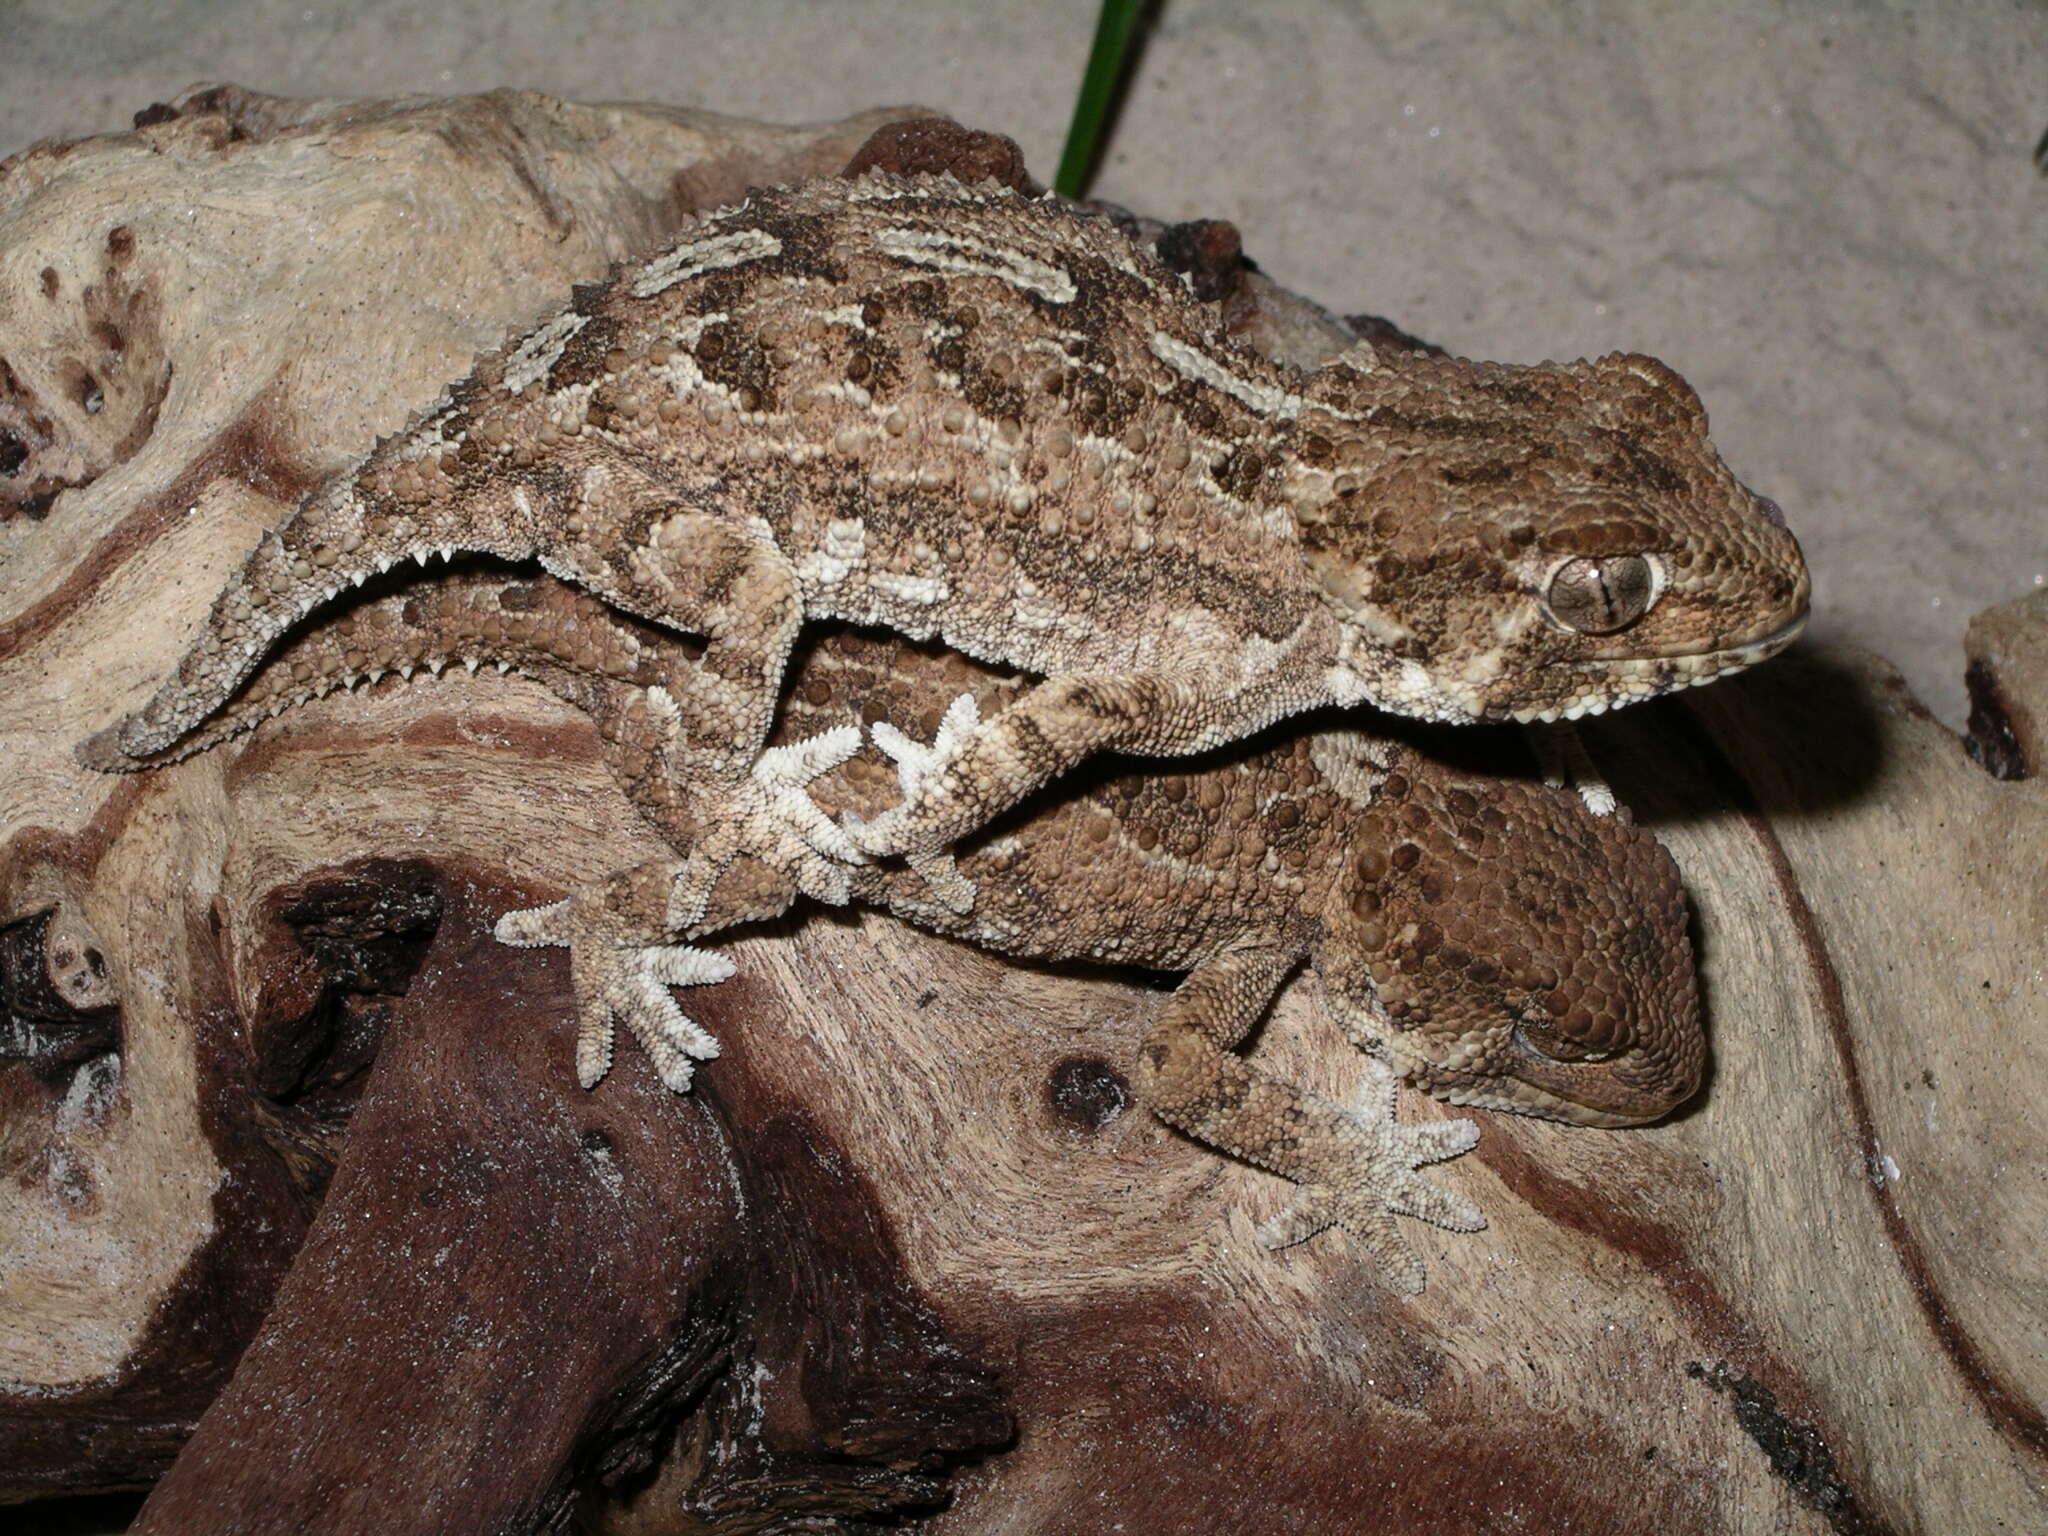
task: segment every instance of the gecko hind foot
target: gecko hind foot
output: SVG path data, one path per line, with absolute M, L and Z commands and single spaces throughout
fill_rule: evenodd
M 719 983 L 735 974 L 731 960 L 720 954 L 686 945 L 621 945 L 576 897 L 541 907 L 507 911 L 493 930 L 498 941 L 516 947 L 564 946 L 570 950 L 572 981 L 578 1015 L 577 1070 L 580 1085 L 591 1089 L 607 1074 L 613 1056 L 613 1016 L 623 1021 L 646 1050 L 665 1086 L 678 1093 L 689 1090 L 696 1062 L 715 1058 L 720 1050 L 717 1040 L 679 1009 L 668 988 Z
M 741 855 L 750 855 L 791 878 L 802 893 L 827 904 L 844 905 L 851 897 L 850 867 L 866 864 L 867 857 L 842 827 L 812 801 L 807 786 L 851 757 L 860 748 L 860 728 L 848 724 L 759 754 L 746 777 L 717 808 L 715 822 L 698 839 L 670 894 L 667 917 L 670 928 L 681 933 L 702 924 L 719 876 Z

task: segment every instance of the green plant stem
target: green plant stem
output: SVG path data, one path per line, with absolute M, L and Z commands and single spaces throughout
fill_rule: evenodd
M 1095 159 L 1103 124 L 1122 72 L 1133 25 L 1140 8 L 1140 0 L 1102 0 L 1097 27 L 1054 184 L 1054 191 L 1071 198 L 1080 196 Z

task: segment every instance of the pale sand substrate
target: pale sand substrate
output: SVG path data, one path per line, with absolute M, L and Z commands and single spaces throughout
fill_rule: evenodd
M 1903 15 L 1875 5 L 1684 5 L 1592 0 L 1566 8 L 1469 3 L 1170 0 L 1151 37 L 1094 192 L 1158 216 L 1230 218 L 1268 272 L 1338 309 L 1375 311 L 1462 353 L 1520 361 L 1631 349 L 1663 356 L 1698 386 L 1736 472 L 1783 504 L 1816 569 L 1816 632 L 1886 653 L 1945 719 L 1962 719 L 1959 641 L 1968 614 L 2048 581 L 2048 195 L 2028 156 L 2048 111 L 2048 32 L 2036 7 L 1971 0 Z M 1008 5 L 757 0 L 721 4 L 361 3 L 28 1 L 0 6 L 0 148 L 125 126 L 133 110 L 206 79 L 298 96 L 470 91 L 514 83 L 588 99 L 659 99 L 770 119 L 821 119 L 879 103 L 920 102 L 1019 138 L 1036 173 L 1050 177 L 1093 26 L 1094 0 Z

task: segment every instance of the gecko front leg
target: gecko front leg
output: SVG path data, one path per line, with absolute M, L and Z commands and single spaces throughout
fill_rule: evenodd
M 1191 972 L 1153 1023 L 1140 1060 L 1144 1095 L 1157 1116 L 1198 1139 L 1292 1179 L 1302 1186 L 1292 1205 L 1260 1226 L 1257 1237 L 1266 1247 L 1290 1246 L 1332 1225 L 1341 1225 L 1365 1246 L 1398 1290 L 1411 1295 L 1423 1290 L 1425 1268 L 1393 1218 L 1405 1214 L 1457 1232 L 1483 1229 L 1484 1216 L 1472 1201 L 1429 1184 L 1417 1171 L 1421 1166 L 1455 1157 L 1477 1144 L 1478 1129 L 1469 1119 L 1409 1125 L 1394 1120 L 1394 1077 L 1382 1067 L 1357 1111 L 1349 1111 L 1272 1077 L 1233 1052 L 1301 958 L 1301 949 L 1259 937 L 1237 940 Z
M 1261 1224 L 1256 1235 L 1264 1247 L 1279 1248 L 1296 1244 L 1335 1224 L 1357 1236 L 1386 1270 L 1393 1285 L 1407 1295 L 1421 1293 L 1425 1278 L 1423 1264 L 1392 1219 L 1397 1215 L 1423 1220 L 1448 1231 L 1473 1232 L 1486 1227 L 1485 1215 L 1470 1198 L 1433 1186 L 1416 1172 L 1423 1166 L 1461 1156 L 1479 1142 L 1479 1127 L 1468 1118 L 1412 1125 L 1395 1120 L 1398 1079 L 1387 1063 L 1367 1057 L 1367 1079 L 1351 1111 L 1304 1096 L 1309 1124 L 1330 1115 L 1320 1130 L 1333 1149 L 1327 1154 L 1311 1150 L 1302 1154 L 1304 1163 L 1321 1162 L 1322 1170 L 1303 1179 L 1300 1192 L 1289 1206 Z
M 1192 754 L 1232 742 L 1332 697 L 1328 672 L 1337 652 L 1333 627 L 1310 623 L 1249 674 L 1230 668 L 1192 664 L 1168 670 L 1078 671 L 1049 677 L 987 721 L 949 734 L 923 755 L 905 780 L 905 801 L 864 825 L 848 827 L 853 841 L 871 856 L 899 855 L 943 873 L 945 850 L 1050 781 L 1099 751 L 1121 751 L 1153 757 Z M 955 910 L 966 892 L 952 886 L 935 892 Z

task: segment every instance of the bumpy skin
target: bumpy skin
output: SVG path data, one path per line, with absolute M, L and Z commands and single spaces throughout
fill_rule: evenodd
M 708 638 L 686 760 L 730 787 L 744 782 L 767 733 L 788 651 L 806 615 L 886 627 L 1044 678 L 934 765 L 911 800 L 859 832 L 868 852 L 927 859 L 1093 752 L 1198 753 L 1323 703 L 1366 703 L 1435 720 L 1571 718 L 1747 666 L 1787 644 L 1803 620 L 1809 587 L 1797 547 L 1772 508 L 1736 484 L 1707 441 L 1704 411 L 1682 379 L 1643 356 L 1527 368 L 1378 353 L 1365 344 L 1307 375 L 1237 347 L 1183 282 L 1106 222 L 1051 198 L 882 173 L 767 190 L 701 220 L 669 250 L 577 293 L 571 308 L 490 357 L 415 424 L 312 497 L 253 553 L 171 679 L 139 714 L 86 747 L 86 760 L 111 769 L 163 761 L 221 705 L 290 626 L 326 599 L 397 561 L 461 549 L 531 559 L 624 609 Z
M 1704 1055 L 1682 895 L 1669 856 L 1624 814 L 1595 817 L 1567 792 L 1464 775 L 1392 741 L 1334 728 L 1160 770 L 1112 761 L 1028 805 L 961 850 L 956 874 L 975 894 L 970 914 L 936 903 L 913 873 L 858 868 L 728 853 L 691 933 L 784 911 L 801 891 L 880 904 L 923 925 L 1010 955 L 1132 963 L 1189 971 L 1141 1053 L 1144 1097 L 1169 1124 L 1301 1183 L 1301 1197 L 1260 1234 L 1277 1246 L 1337 1222 L 1359 1236 L 1402 1290 L 1420 1289 L 1423 1269 L 1392 1218 L 1404 1213 L 1464 1231 L 1482 1224 L 1476 1207 L 1421 1180 L 1416 1167 L 1465 1151 L 1477 1137 L 1469 1121 L 1403 1126 L 1391 1118 L 1395 1075 L 1451 1101 L 1607 1127 L 1662 1116 L 1695 1091 Z M 553 581 L 455 573 L 364 605 L 295 639 L 208 728 L 221 735 L 359 677 L 483 658 L 521 668 L 592 713 L 622 778 L 669 787 L 677 777 L 639 757 L 637 721 L 688 712 L 649 679 L 692 675 L 673 642 L 623 626 L 602 604 Z M 860 721 L 903 720 L 936 737 L 972 728 L 960 697 L 993 714 L 1028 687 L 952 655 L 872 637 L 833 635 L 801 658 L 767 760 L 790 768 L 786 791 L 835 815 L 872 817 L 895 801 L 903 766 L 857 746 Z M 610 1010 L 616 1006 L 675 1087 L 717 1046 L 676 1008 L 664 986 L 723 976 L 714 956 L 668 942 L 670 890 L 684 862 L 658 861 L 614 880 L 602 895 L 507 917 L 500 934 L 515 942 L 568 942 L 600 1007 L 585 1014 L 580 1066 L 592 1082 L 610 1060 Z M 1364 1104 L 1347 1111 L 1272 1078 L 1233 1051 L 1302 961 L 1317 969 L 1332 1012 L 1349 1037 L 1387 1067 Z M 641 804 L 680 850 L 752 815 L 685 789 Z M 884 724 L 876 729 L 914 767 L 920 749 Z

